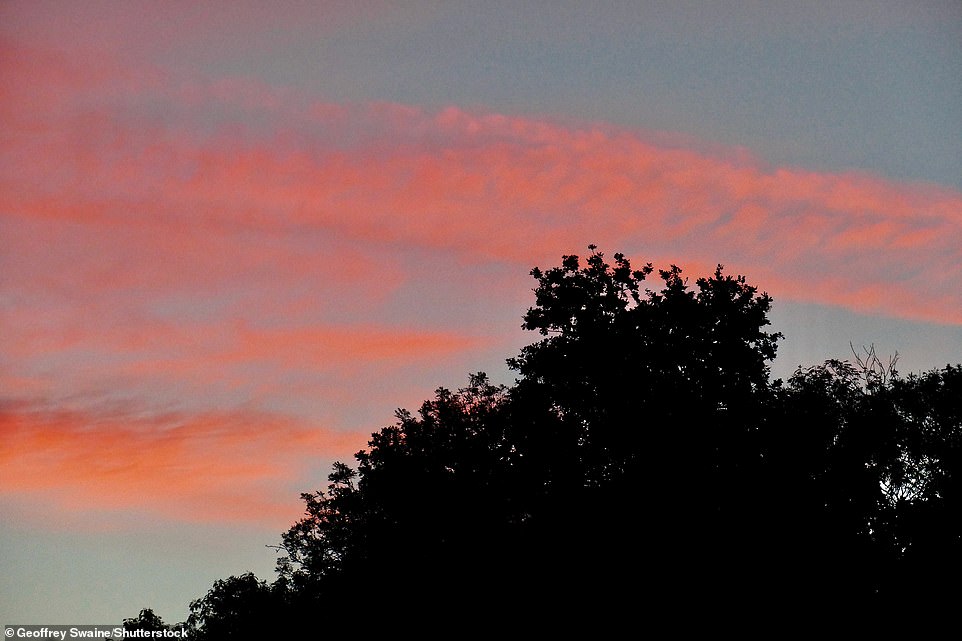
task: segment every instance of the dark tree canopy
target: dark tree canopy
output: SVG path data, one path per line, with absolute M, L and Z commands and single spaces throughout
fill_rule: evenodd
M 796 372 L 780 395 L 774 413 L 777 420 L 768 438 L 773 479 L 773 499 L 787 500 L 783 524 L 796 548 L 806 552 L 795 556 L 800 567 L 791 568 L 812 588 L 837 599 L 861 598 L 873 603 L 904 607 L 909 604 L 945 605 L 962 596 L 959 583 L 943 581 L 943 575 L 962 571 L 962 425 L 962 368 L 954 366 L 904 378 L 893 371 L 886 372 L 830 360 L 823 365 Z
M 123 629 L 127 631 L 132 631 L 161 632 L 170 629 L 162 620 L 162 618 L 154 613 L 152 609 L 146 608 L 141 610 L 137 617 L 124 619 L 123 624 Z
M 290 621 L 350 622 L 355 615 L 393 622 L 434 618 L 445 612 L 493 618 L 521 615 L 531 619 L 548 612 L 592 621 L 711 612 L 744 613 L 781 608 L 880 606 L 950 600 L 961 595 L 958 584 L 946 589 L 937 574 L 962 568 L 962 369 L 954 366 L 904 378 L 874 356 L 799 370 L 786 382 L 768 379 L 780 334 L 766 331 L 772 299 L 722 268 L 690 285 L 676 266 L 659 272 L 651 289 L 652 265 L 636 269 L 619 253 L 611 265 L 592 245 L 587 259 L 566 255 L 559 267 L 531 272 L 537 283 L 535 305 L 524 316 L 523 327 L 543 337 L 507 362 L 519 375 L 512 387 L 492 385 L 484 374 L 473 375 L 462 390 L 441 389 L 415 413 L 398 410 L 396 423 L 373 434 L 366 450 L 356 453 L 356 467 L 335 463 L 326 490 L 303 495 L 307 512 L 282 538 L 277 580 L 270 585 L 249 574 L 217 582 L 207 596 L 192 603 L 190 622 L 202 638 L 242 638 L 268 617 Z
M 697 279 L 693 290 L 675 266 L 660 272 L 661 290 L 642 289 L 645 280 L 653 271 L 651 265 L 633 271 L 628 258 L 615 253 L 615 266 L 607 265 L 602 254 L 593 250 L 582 268 L 578 256 L 564 256 L 561 267 L 531 273 L 538 281 L 535 306 L 526 313 L 523 328 L 540 332 L 546 338 L 524 348 L 519 356 L 508 363 L 522 375 L 520 386 L 544 388 L 538 393 L 549 395 L 566 421 L 574 424 L 585 465 L 586 483 L 602 483 L 624 474 L 649 474 L 654 471 L 651 453 L 659 451 L 667 475 L 683 468 L 672 460 L 680 449 L 705 444 L 737 415 L 740 427 L 749 428 L 768 383 L 768 363 L 774 358 L 779 335 L 765 332 L 772 299 L 746 284 L 744 277 L 725 276 L 720 265 L 711 277 Z

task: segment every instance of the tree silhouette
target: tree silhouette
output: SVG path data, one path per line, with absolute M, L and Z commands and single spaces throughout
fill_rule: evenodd
M 879 372 L 880 361 L 857 366 L 830 360 L 825 365 L 795 372 L 777 407 L 779 430 L 770 433 L 770 448 L 774 498 L 787 499 L 782 520 L 796 550 L 795 586 L 829 599 L 898 605 L 941 602 L 961 595 L 958 584 L 948 585 L 938 575 L 961 570 L 962 528 L 959 524 L 962 438 L 962 370 L 953 366 L 903 378 L 889 366 Z
M 523 376 L 517 385 L 551 400 L 580 463 L 568 486 L 554 495 L 554 514 L 545 523 L 545 532 L 566 530 L 571 499 L 590 509 L 575 538 L 614 537 L 610 544 L 590 545 L 577 581 L 586 585 L 615 585 L 623 575 L 646 577 L 634 584 L 648 602 L 664 607 L 676 595 L 703 588 L 691 585 L 691 576 L 718 576 L 711 566 L 725 554 L 717 549 L 728 521 L 743 511 L 744 487 L 758 465 L 755 440 L 768 392 L 768 362 L 774 357 L 779 334 L 764 332 L 772 299 L 747 284 L 744 278 L 724 275 L 721 266 L 690 288 L 677 267 L 659 271 L 661 290 L 644 289 L 644 281 L 654 272 L 650 264 L 636 271 L 622 254 L 615 254 L 613 267 L 591 246 L 591 253 L 583 266 L 577 256 L 564 256 L 561 267 L 531 273 L 538 281 L 535 306 L 526 313 L 524 327 L 546 336 L 509 362 Z M 551 434 L 538 447 L 556 448 L 556 435 Z
M 313 584 L 320 593 L 398 592 L 414 587 L 431 602 L 451 607 L 451 600 L 475 604 L 506 596 L 536 605 L 580 602 L 603 608 L 629 595 L 612 593 L 624 576 L 646 570 L 652 592 L 663 592 L 708 558 L 699 552 L 717 531 L 719 500 L 734 506 L 757 455 L 744 451 L 759 423 L 778 335 L 763 332 L 771 300 L 740 279 L 724 275 L 721 267 L 690 291 L 676 266 L 660 273 L 664 285 L 658 293 L 640 288 L 652 267 L 632 271 L 629 260 L 617 253 L 613 268 L 594 247 L 584 267 L 576 256 L 565 256 L 561 267 L 544 272 L 535 268 L 537 306 L 527 312 L 523 326 L 547 336 L 508 362 L 521 376 L 513 388 L 494 387 L 480 374 L 456 394 L 443 389 L 415 415 L 399 411 L 397 425 L 381 430 L 357 457 L 357 471 L 338 463 L 327 492 L 305 496 L 309 514 L 285 535 L 280 571 L 295 586 Z
M 268 584 L 250 572 L 242 575 L 216 581 L 205 596 L 191 602 L 187 623 L 192 632 L 188 638 L 207 641 L 284 638 L 305 621 L 298 621 L 294 618 L 295 610 L 291 605 L 292 594 L 283 580 Z
M 282 547 L 286 555 L 278 563 L 279 575 L 299 592 L 313 595 L 315 599 L 347 610 L 361 593 L 382 607 L 395 601 L 398 595 L 411 595 L 435 609 L 455 607 L 462 602 L 485 598 L 488 576 L 507 563 L 500 550 L 521 518 L 512 487 L 512 454 L 504 428 L 507 389 L 491 385 L 482 373 L 472 377 L 469 386 L 454 392 L 440 387 L 434 399 L 423 403 L 417 415 L 398 410 L 397 423 L 372 435 L 368 450 L 357 453 L 358 470 L 336 463 L 326 492 L 302 495 L 307 505 L 306 515 L 283 536 Z
M 594 621 L 615 620 L 644 609 L 652 617 L 732 615 L 740 612 L 949 602 L 960 595 L 959 585 L 947 589 L 937 574 L 962 569 L 962 367 L 950 367 L 904 378 L 869 349 L 852 364 L 835 360 L 796 372 L 787 382 L 769 380 L 769 367 L 781 335 L 766 331 L 772 299 L 721 268 L 690 286 L 678 267 L 658 271 L 659 288 L 646 288 L 653 266 L 636 269 L 619 253 L 611 265 L 593 245 L 587 258 L 564 256 L 560 267 L 530 272 L 537 282 L 534 305 L 524 316 L 523 327 L 542 336 L 507 362 L 519 376 L 511 387 L 495 386 L 480 372 L 458 391 L 441 388 L 414 413 L 402 410 L 355 455 L 356 467 L 335 463 L 326 490 L 303 495 L 306 512 L 282 537 L 277 580 L 270 585 L 249 574 L 216 582 L 207 596 L 192 603 L 190 621 L 198 638 L 237 639 L 254 631 L 276 634 L 280 620 L 291 626 L 382 621 L 396 627 L 455 614 L 506 620 L 508 611 L 538 620 L 546 611 Z
M 145 631 L 149 632 L 170 630 L 170 626 L 166 625 L 163 621 L 161 617 L 155 614 L 152 609 L 146 608 L 141 610 L 137 617 L 124 619 L 123 624 L 123 629 L 127 631 Z

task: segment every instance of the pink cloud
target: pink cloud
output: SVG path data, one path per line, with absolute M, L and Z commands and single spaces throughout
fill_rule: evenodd
M 2 210 L 16 217 L 112 226 L 102 239 L 148 236 L 208 275 L 229 269 L 253 249 L 235 244 L 239 233 L 277 234 L 279 254 L 301 230 L 338 237 L 357 246 L 378 247 L 387 244 L 429 248 L 525 264 L 590 242 L 675 261 L 721 262 L 781 285 L 780 297 L 842 305 L 863 312 L 936 322 L 961 323 L 959 295 L 937 304 L 931 293 L 949 290 L 959 276 L 962 193 L 934 185 L 900 183 L 869 175 L 766 167 L 734 150 L 730 155 L 654 144 L 639 134 L 603 125 L 577 126 L 498 114 L 471 113 L 452 107 L 433 114 L 404 104 L 335 105 L 241 79 L 210 83 L 133 80 L 119 69 L 111 75 L 100 71 L 79 86 L 70 72 L 41 74 L 55 89 L 35 90 L 60 106 L 19 111 L 14 134 L 4 148 Z M 885 280 L 892 295 L 873 303 L 858 293 Z M 223 262 L 198 235 L 225 237 Z M 913 266 L 895 277 L 877 261 L 882 252 L 888 265 Z M 166 274 L 174 287 L 187 280 L 174 263 Z M 7 63 L 4 75 L 24 80 L 16 63 Z M 50 68 L 69 64 L 55 57 L 35 62 Z M 113 88 L 110 100 L 96 100 L 105 84 Z M 179 115 L 175 124 L 155 114 L 166 110 Z M 25 131 L 44 130 L 41 147 Z M 280 267 L 284 261 L 265 254 L 263 260 Z M 845 271 L 843 283 L 831 276 Z
M 193 416 L 108 413 L 47 412 L 21 407 L 0 412 L 0 433 L 4 445 L 0 451 L 0 499 L 27 503 L 35 517 L 50 511 L 112 515 L 132 514 L 191 522 L 242 522 L 283 527 L 298 514 L 296 484 L 303 483 L 319 460 L 349 459 L 352 453 L 365 445 L 364 435 L 310 428 L 286 418 L 259 413 L 210 414 Z
M 444 255 L 447 282 L 471 283 L 471 298 L 495 307 L 507 300 L 504 279 L 487 281 L 467 276 L 494 263 L 512 265 L 522 282 L 528 267 L 553 263 L 562 252 L 582 251 L 588 242 L 662 264 L 676 262 L 695 275 L 721 261 L 781 299 L 830 304 L 866 313 L 945 323 L 962 323 L 962 193 L 935 185 L 901 183 L 870 175 L 769 167 L 739 151 L 664 144 L 654 137 L 605 125 L 574 124 L 449 107 L 435 112 L 389 103 L 343 105 L 238 77 L 204 82 L 153 68 L 128 68 L 118 59 L 87 51 L 72 57 L 7 41 L 0 64 L 2 107 L 8 133 L 0 142 L 0 322 L 8 339 L 0 361 L 0 379 L 14 397 L 61 399 L 106 393 L 205 410 L 247 402 L 276 407 L 297 394 L 332 400 L 326 405 L 350 407 L 365 385 L 379 386 L 412 362 L 420 368 L 485 350 L 504 329 L 454 326 L 425 309 L 412 314 L 405 299 L 425 276 L 422 257 Z M 350 409 L 324 418 L 340 425 Z
M 310 413 L 323 425 L 356 424 L 347 416 L 388 386 L 407 398 L 423 391 L 410 372 L 489 348 L 508 327 L 462 327 L 419 302 L 405 300 L 426 276 L 466 290 L 481 309 L 517 300 L 504 279 L 480 277 L 490 265 L 509 265 L 522 282 L 530 266 L 554 264 L 562 252 L 582 252 L 589 242 L 645 260 L 683 265 L 687 274 L 703 274 L 720 261 L 781 299 L 828 304 L 866 313 L 952 324 L 962 324 L 962 193 L 936 185 L 903 183 L 871 175 L 768 166 L 738 150 L 669 145 L 652 136 L 603 124 L 574 124 L 449 107 L 436 111 L 388 103 L 342 104 L 237 77 L 207 82 L 151 67 L 128 68 L 116 58 L 85 50 L 73 55 L 7 42 L 0 51 L 0 244 L 0 384 L 9 398 L 36 400 L 0 414 L 0 497 L 66 510 L 145 511 L 176 520 L 285 522 L 297 513 L 297 492 L 317 484 L 293 487 L 312 460 L 342 457 L 364 445 L 360 433 L 309 429 L 301 416 Z M 99 411 L 89 399 L 135 399 L 147 409 L 129 414 Z M 321 399 L 306 412 L 291 410 L 292 397 Z

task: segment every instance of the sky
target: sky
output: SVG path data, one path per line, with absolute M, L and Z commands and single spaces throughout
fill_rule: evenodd
M 722 264 L 774 298 L 773 329 L 784 333 L 773 377 L 872 345 L 905 374 L 962 362 L 962 6 L 957 2 L 362 2 L 63 2 L 3 0 L 0 14 L 0 623 L 114 623 L 149 606 L 169 622 L 181 621 L 214 580 L 250 570 L 271 581 L 279 535 L 304 513 L 298 494 L 323 488 L 333 460 L 347 460 L 402 407 L 414 409 L 438 387 L 459 388 L 478 370 L 507 385 L 514 379 L 503 361 L 535 338 L 520 329 L 523 313 L 533 302 L 531 268 L 557 266 L 563 254 L 585 254 L 588 243 L 661 268 L 676 263 L 694 280 Z

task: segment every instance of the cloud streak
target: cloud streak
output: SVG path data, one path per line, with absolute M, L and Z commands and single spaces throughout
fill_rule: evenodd
M 424 306 L 432 293 L 414 290 L 426 277 L 467 288 L 479 309 L 505 304 L 504 279 L 476 276 L 496 264 L 520 275 L 591 242 L 647 261 L 679 263 L 692 275 L 722 262 L 779 298 L 832 305 L 863 313 L 956 325 L 962 324 L 962 193 L 938 185 L 905 183 L 856 172 L 835 173 L 767 165 L 749 154 L 596 123 L 574 123 L 451 107 L 435 110 L 390 103 L 342 104 L 303 92 L 235 77 L 209 81 L 172 75 L 158 68 L 127 69 L 118 59 L 81 52 L 72 57 L 7 41 L 0 52 L 0 250 L 0 381 L 9 408 L 2 416 L 4 443 L 0 493 L 8 497 L 39 496 L 64 508 L 142 509 L 183 520 L 279 518 L 292 512 L 279 497 L 309 456 L 330 457 L 358 446 L 357 433 L 306 429 L 306 413 L 331 426 L 355 425 L 349 415 L 379 389 L 415 387 L 408 372 L 490 349 L 504 328 L 464 324 Z M 146 409 L 134 417 L 98 412 L 89 398 L 142 402 Z M 293 397 L 321 399 L 307 413 Z
M 0 432 L 4 445 L 0 452 L 0 500 L 29 503 L 31 516 L 42 523 L 47 515 L 57 513 L 134 514 L 196 523 L 235 522 L 283 526 L 297 514 L 296 489 L 292 488 L 318 461 L 349 457 L 361 439 L 358 434 L 333 432 L 310 428 L 279 416 L 239 413 L 186 416 L 148 416 L 118 412 L 84 413 L 35 411 L 28 407 L 14 407 L 0 411 Z
M 285 269 L 283 256 L 303 233 L 339 238 L 347 245 L 374 247 L 395 244 L 445 250 L 472 258 L 526 263 L 592 242 L 662 260 L 729 263 L 784 298 L 837 305 L 862 312 L 953 324 L 962 322 L 962 298 L 957 287 L 962 261 L 962 194 L 936 185 L 908 184 L 859 173 L 829 173 L 765 165 L 736 151 L 702 150 L 649 142 L 643 134 L 601 125 L 575 125 L 450 108 L 435 112 L 394 104 L 338 105 L 241 80 L 202 84 L 133 80 L 119 71 L 105 79 L 102 72 L 85 83 L 70 79 L 29 103 L 40 118 L 19 112 L 14 133 L 5 144 L 3 213 L 20 226 L 45 218 L 98 229 L 102 243 L 115 245 L 106 258 L 125 260 L 119 239 L 134 237 L 140 250 L 187 258 L 184 270 L 174 262 L 152 276 L 162 290 L 196 285 L 192 276 L 245 279 L 245 262 Z M 98 84 L 111 86 L 114 100 L 93 101 L 82 109 L 36 105 L 47 94 L 59 106 L 66 91 L 88 96 Z M 18 69 L 6 64 L 16 92 L 31 92 Z M 244 246 L 245 238 L 276 238 L 273 248 Z M 28 141 L 27 131 L 43 129 L 44 146 Z M 111 270 L 108 280 L 123 283 L 123 270 Z M 44 73 L 44 78 L 73 78 L 64 71 Z M 147 112 L 177 113 L 176 123 Z

